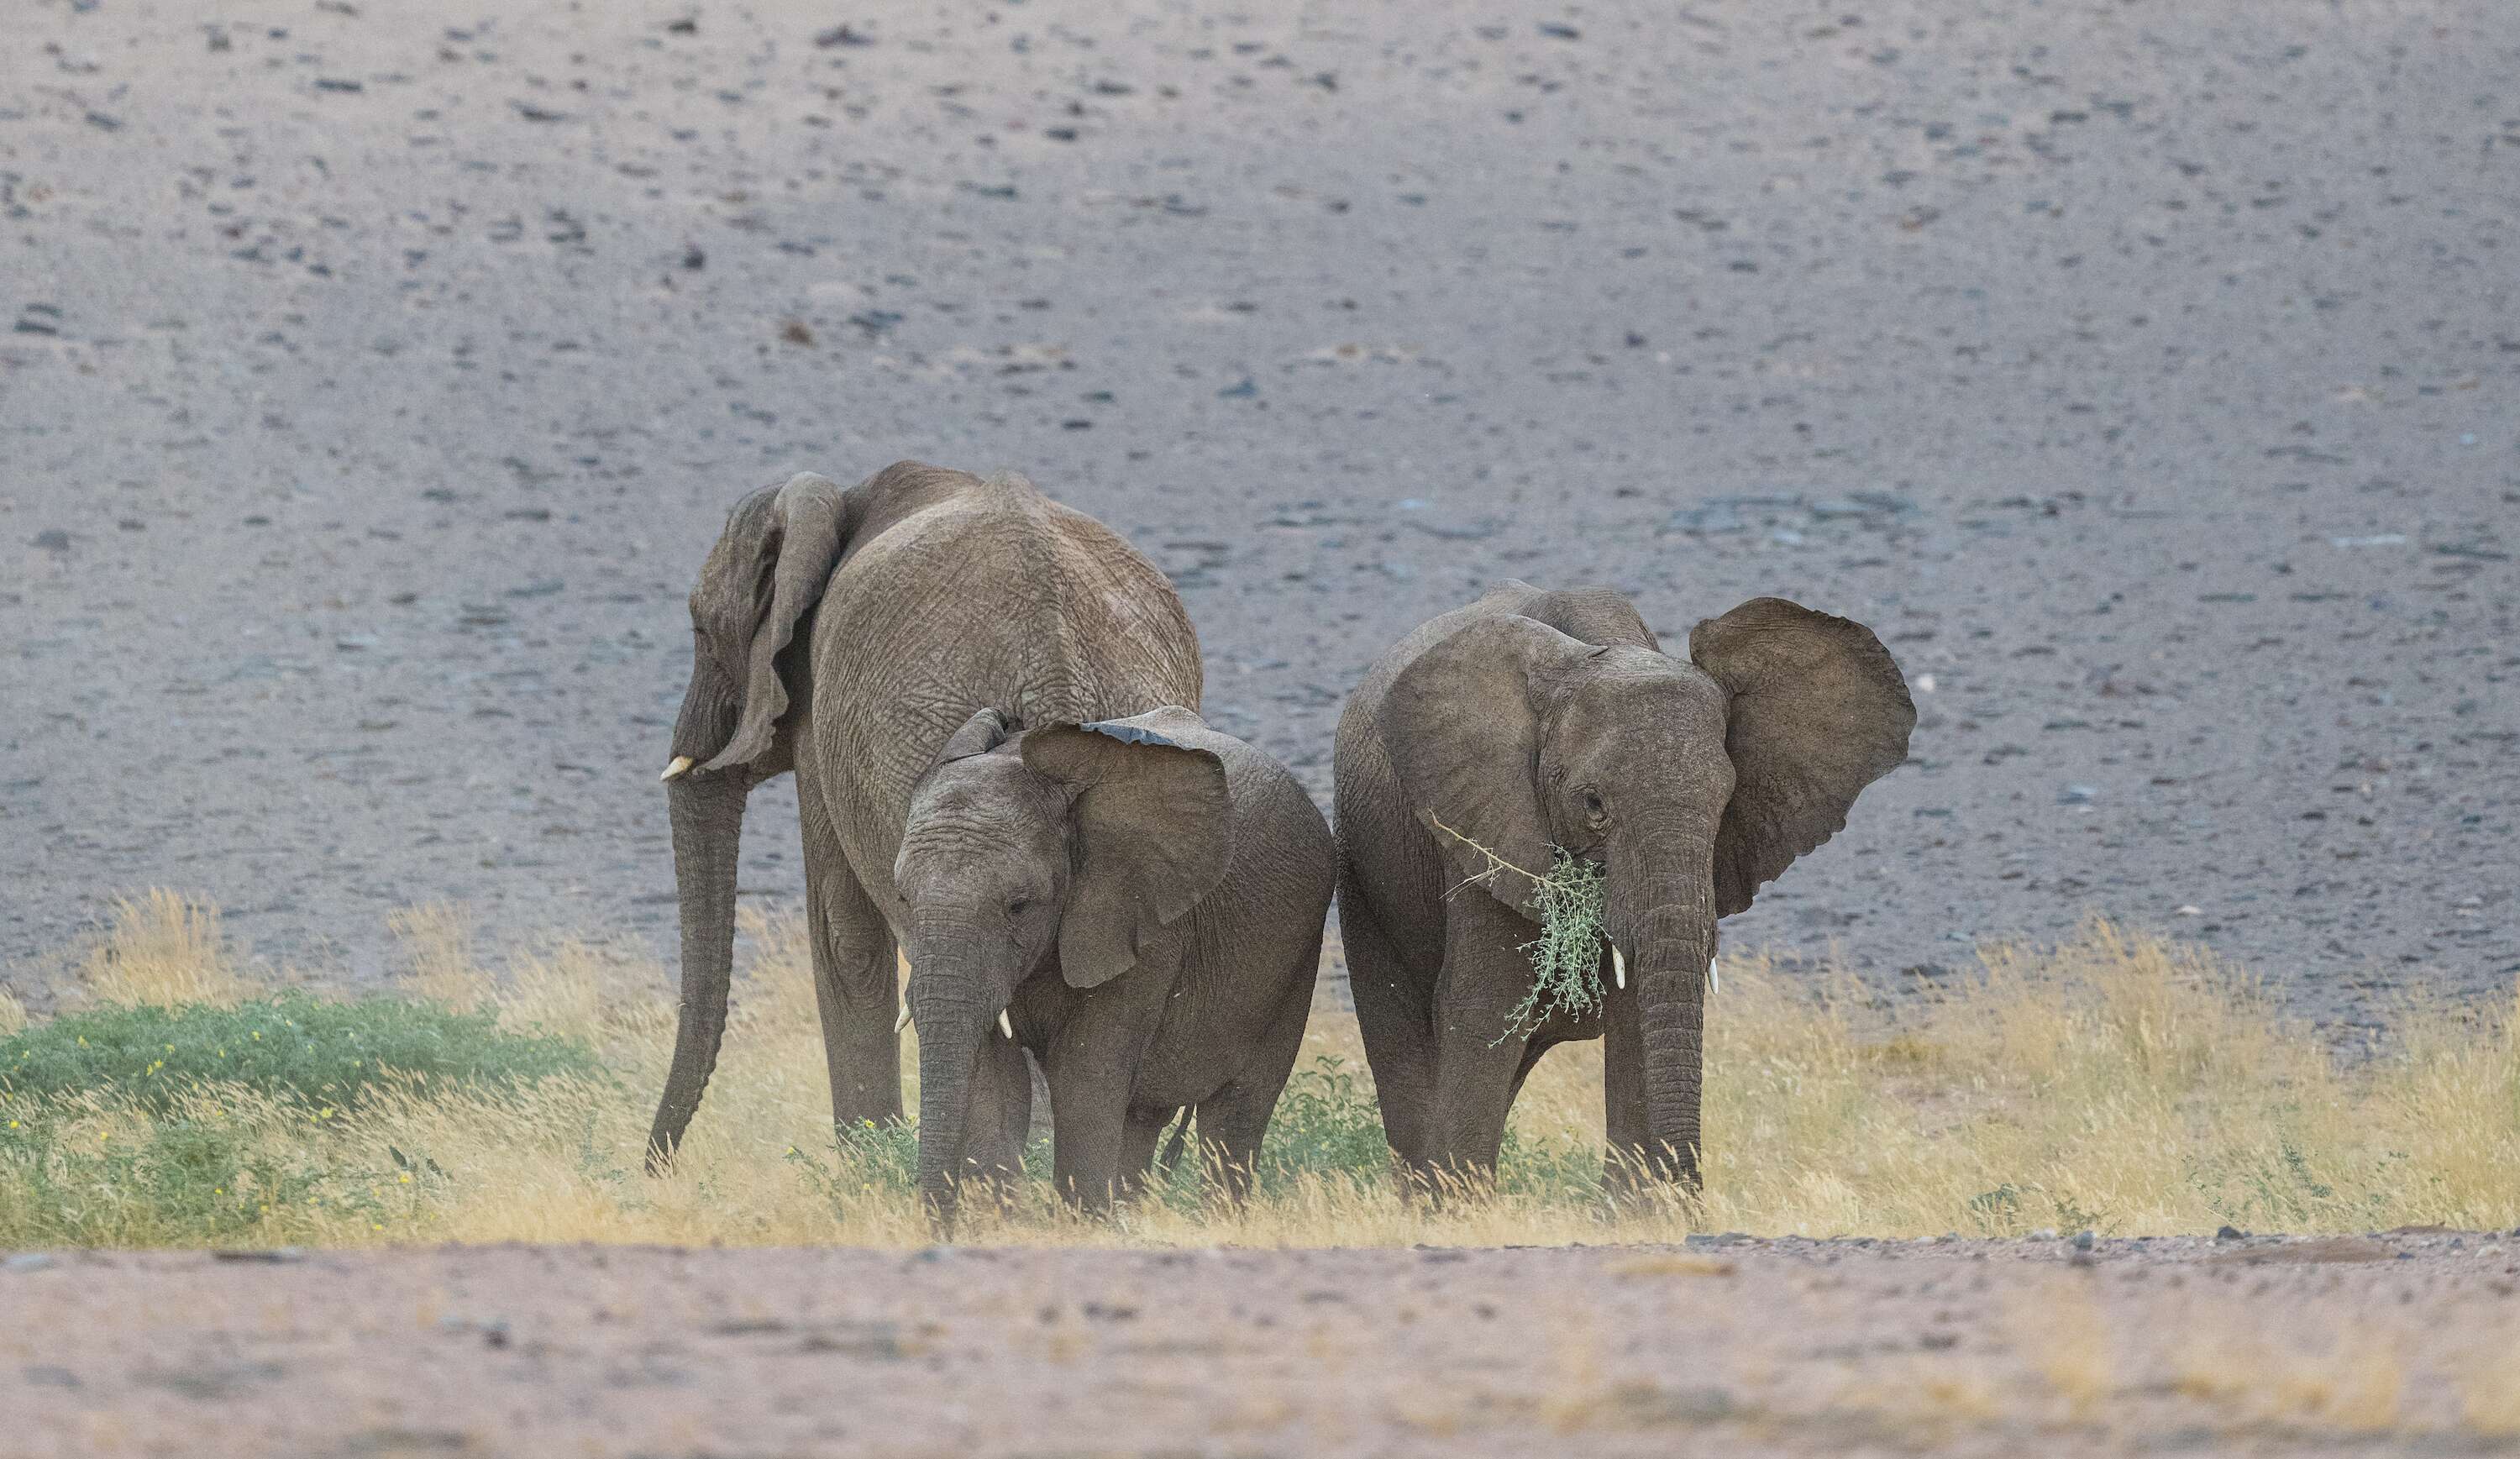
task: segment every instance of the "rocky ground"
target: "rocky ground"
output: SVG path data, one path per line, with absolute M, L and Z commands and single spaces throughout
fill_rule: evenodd
M 1343 691 L 1392 638 L 1501 577 L 1620 585 L 1669 637 L 1751 595 L 1779 593 L 1877 627 L 1918 690 L 1913 759 L 1727 936 L 1816 958 L 1834 947 L 1886 986 L 1929 983 L 1985 936 L 2057 933 L 2093 909 L 2198 939 L 2257 966 L 2302 1013 L 2366 1022 L 2403 989 L 2507 990 L 2520 963 L 2514 609 L 2520 338 L 2510 243 L 2520 201 L 2520 11 L 2496 0 L 2269 7 L 1860 1 L 1458 8 L 671 1 L 455 11 L 417 0 L 22 0 L 0 61 L 0 958 L 39 1008 L 60 972 L 48 959 L 115 894 L 159 883 L 213 897 L 257 951 L 333 978 L 391 971 L 390 908 L 460 901 L 498 943 L 562 930 L 667 944 L 673 907 L 658 767 L 689 653 L 681 597 L 729 503 L 802 466 L 852 479 L 901 456 L 1022 472 L 1127 532 L 1175 576 L 1207 646 L 1211 718 L 1292 761 L 1327 800 L 1330 731 Z M 744 859 L 748 894 L 795 896 L 792 799 L 771 790 Z
M 1688 1248 L 1381 1252 L 839 1251 L 489 1248 L 354 1255 L 264 1253 L 25 1256 L 0 1260 L 0 1369 L 12 1397 L 0 1454 L 1187 1455 L 2097 1453 L 2174 1449 L 2220 1453 L 2498 1453 L 2520 1448 L 2520 1318 L 2513 1241 L 2498 1236 L 2433 1232 L 2327 1239 L 1991 1244 L 1692 1241 Z

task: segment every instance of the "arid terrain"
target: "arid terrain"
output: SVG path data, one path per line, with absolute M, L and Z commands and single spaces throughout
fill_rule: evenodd
M 663 951 L 673 912 L 658 766 L 689 658 L 683 596 L 730 503 L 801 467 L 851 480 L 902 456 L 1023 473 L 1133 536 L 1178 581 L 1208 651 L 1210 718 L 1295 764 L 1325 801 L 1335 708 L 1368 660 L 1410 627 L 1504 577 L 1619 585 L 1669 637 L 1751 595 L 1777 593 L 1875 625 L 1918 690 L 1913 758 L 1726 936 L 1910 986 L 1963 964 L 1980 937 L 2059 934 L 2092 909 L 2203 942 L 2263 971 L 2301 1011 L 2363 1022 L 2408 986 L 2467 995 L 2507 986 L 2520 962 L 2513 536 L 2520 496 L 2520 326 L 2509 255 L 2520 206 L 2520 13 L 2496 0 L 2281 7 L 1845 3 L 1353 8 L 670 1 L 469 11 L 410 0 L 22 0 L 0 67 L 0 957 L 30 1003 L 54 984 L 41 965 L 116 894 L 163 884 L 215 901 L 259 952 L 338 980 L 392 971 L 389 910 L 453 899 L 498 939 L 624 932 Z M 771 904 L 798 891 L 791 798 L 760 800 L 743 884 Z
M 488 1104 L 354 1117 L 341 1161 L 442 1137 L 447 1228 L 547 1242 L 442 1248 L 328 1205 L 299 1251 L 0 1253 L 0 1454 L 928 1454 L 2501 1452 L 2520 1444 L 2520 1235 L 2368 1228 L 2347 1203 L 2503 1211 L 2520 937 L 2520 9 L 2498 0 L 2263 5 L 1938 0 L 1509 6 L 655 0 L 475 9 L 403 0 L 11 0 L 0 84 L 0 1026 L 83 1006 L 82 940 L 147 887 L 202 898 L 269 983 L 371 989 L 503 969 L 509 1018 L 581 1023 L 624 1083 L 537 1095 L 583 1126 L 500 1130 Z M 683 596 L 731 503 L 800 468 L 852 481 L 900 457 L 1022 473 L 1129 535 L 1174 577 L 1207 651 L 1207 717 L 1288 761 L 1325 805 L 1340 698 L 1389 641 L 1502 577 L 1620 587 L 1667 641 L 1748 597 L 1776 593 L 1874 626 L 1915 690 L 1912 756 L 1724 937 L 1773 979 L 1714 1013 L 1717 1198 L 1839 1239 L 1564 1245 L 1598 1216 L 1567 1204 L 1517 1235 L 1515 1208 L 1416 1240 L 1387 1195 L 1352 1239 L 1298 1203 L 1249 1229 L 1297 1249 L 1182 1249 L 926 1248 L 899 1203 L 838 1247 L 783 1147 L 817 1124 L 819 1059 L 793 987 L 751 997 L 697 1144 L 726 1184 L 635 1176 L 675 906 L 658 769 L 691 656 Z M 1926 1026 L 1992 938 L 2062 943 L 2094 911 L 2246 971 L 2316 1038 L 2145 1018 L 2168 973 L 2042 1025 L 2018 991 L 1906 1068 L 1900 1039 L 1782 1007 L 1834 964 Z M 42 1219 L 142 1246 L 162 1213 L 106 1202 L 137 1120 L 96 1105 L 12 1146 L 14 1191 L 79 1171 Z M 801 875 L 785 784 L 756 795 L 741 890 L 790 941 Z M 2094 1216 L 2097 1239 L 1879 1241 L 1948 1209 L 2018 1236 L 2041 1201 Z M 2456 1032 L 2457 1080 L 2405 1057 L 2362 1080 L 2316 1061 L 2417 1026 Z M 2204 1204 L 2261 1199 L 2318 1230 L 2214 1240 Z M 434 965 L 408 909 L 473 930 L 484 958 Z M 662 1248 L 652 1232 L 748 1222 L 759 1249 Z M 271 1103 L 252 1138 L 297 1162 L 325 1148 Z M 1353 1052 L 1333 937 L 1316 1034 Z M 1593 1108 L 1575 1052 L 1552 1060 L 1551 1117 Z M 2438 1186 L 2391 1185 L 2436 1108 L 2461 1112 L 2416 1154 Z M 2337 1083 L 2309 1117 L 2277 1096 L 2302 1070 Z
M 2297 1241 L 1882 1244 L 1704 1238 L 1677 1248 L 1383 1252 L 614 1249 L 487 1247 L 388 1254 L 89 1254 L 0 1265 L 0 1349 L 21 1366 L 1 1451 L 29 1454 L 1238 1455 L 2094 1453 L 2122 1452 L 2483 1454 L 2520 1450 L 2520 1238 L 2436 1233 Z

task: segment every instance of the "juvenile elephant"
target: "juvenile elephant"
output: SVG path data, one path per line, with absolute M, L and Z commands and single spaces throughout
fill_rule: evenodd
M 650 1171 L 668 1162 L 698 1106 L 719 1051 L 727 1011 L 741 818 L 750 788 L 791 768 L 796 777 L 813 962 L 836 1123 L 843 1128 L 900 1119 L 895 949 L 905 909 L 892 880 L 914 789 L 947 739 L 982 706 L 997 706 L 1039 723 L 1092 721 L 1198 702 L 1203 681 L 1197 641 L 1173 588 L 1156 567 L 1102 523 L 1052 501 L 1019 476 L 989 479 L 904 461 L 848 489 L 810 472 L 747 497 L 734 509 L 690 597 L 695 657 L 666 770 L 681 918 L 682 989 L 676 1048 L 649 1144 Z M 1005 1041 L 983 1050 L 972 1077 L 1004 1124 L 973 1135 L 968 1152 L 986 1168 L 1012 1168 L 1029 1118 L 1031 1085 L 1020 1052 Z
M 1067 1198 L 1094 1212 L 1144 1176 L 1166 1120 L 1188 1105 L 1238 1199 L 1246 1192 L 1253 1159 L 1301 1043 L 1336 867 L 1336 849 L 1326 821 L 1289 771 L 1177 705 L 1120 720 L 1012 730 L 997 712 L 983 708 L 953 735 L 914 793 L 894 875 L 911 970 L 907 1014 L 916 1021 L 921 1062 L 921 1183 L 931 1212 L 951 1222 L 968 1115 L 989 1116 L 968 1076 L 976 1056 L 1020 1042 L 1042 1061 L 1053 1106 L 1055 1182 Z
M 1839 830 L 1859 791 L 1902 762 L 1915 714 L 1897 664 L 1863 625 L 1764 597 L 1693 628 L 1688 660 L 1667 656 L 1632 605 L 1607 588 L 1550 592 L 1512 581 L 1421 626 L 1378 659 L 1347 703 L 1335 738 L 1335 817 L 1344 867 L 1337 901 L 1356 1008 L 1392 1146 L 1418 1173 L 1492 1172 L 1511 1103 L 1539 1055 L 1560 1040 L 1605 1037 L 1605 1126 L 1618 1169 L 1697 1185 L 1704 1002 L 1719 917 L 1746 909 L 1756 890 Z M 1604 879 L 1600 1009 L 1514 1029 L 1513 1013 L 1533 985 L 1534 885 L 1524 871 L 1550 875 L 1557 849 L 1599 866 Z

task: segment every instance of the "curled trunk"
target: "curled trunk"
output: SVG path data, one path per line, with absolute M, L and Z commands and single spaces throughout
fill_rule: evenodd
M 714 1069 L 726 1024 L 733 946 L 739 842 L 748 781 L 741 771 L 684 776 L 668 786 L 680 920 L 681 987 L 676 1046 L 649 1143 L 645 1165 L 652 1175 L 669 1165 Z

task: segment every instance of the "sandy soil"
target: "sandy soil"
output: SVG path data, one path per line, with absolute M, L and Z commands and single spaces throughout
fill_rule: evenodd
M 1727 936 L 1812 957 L 1836 945 L 1886 985 L 1927 983 L 1987 935 L 2054 933 L 2093 908 L 2203 940 L 2263 969 L 2302 1012 L 2360 1021 L 2403 986 L 2474 993 L 2520 970 L 2513 542 L 2520 353 L 2510 244 L 2520 199 L 2520 9 L 2495 0 L 2257 7 L 1843 0 L 1830 4 L 1293 7 L 1052 3 L 871 7 L 684 0 L 462 10 L 411 0 L 20 0 L 0 65 L 0 959 L 38 1007 L 59 975 L 43 961 L 116 893 L 160 883 L 214 897 L 259 952 L 337 978 L 390 972 L 389 908 L 443 898 L 472 906 L 495 943 L 561 929 L 667 944 L 673 907 L 657 765 L 689 653 L 681 598 L 728 503 L 801 466 L 851 479 L 900 456 L 1021 470 L 1129 533 L 1177 577 L 1209 652 L 1211 718 L 1290 760 L 1324 797 L 1337 702 L 1391 639 L 1502 576 L 1618 584 L 1671 636 L 1752 594 L 1779 593 L 1873 623 L 1919 688 L 1914 758 Z M 743 886 L 772 901 L 798 891 L 790 798 L 762 796 Z
M 1109 1455 L 1863 1453 L 2059 1454 L 2178 1448 L 2221 1453 L 2507 1452 L 2520 1445 L 2519 1240 L 2437 1233 L 2298 1241 L 2173 1242 L 1855 1244 L 1711 1239 L 1681 1249 L 1341 1252 L 714 1251 L 512 1247 L 350 1255 L 207 1254 L 32 1256 L 0 1260 L 0 1373 L 12 1397 L 0 1454 Z

